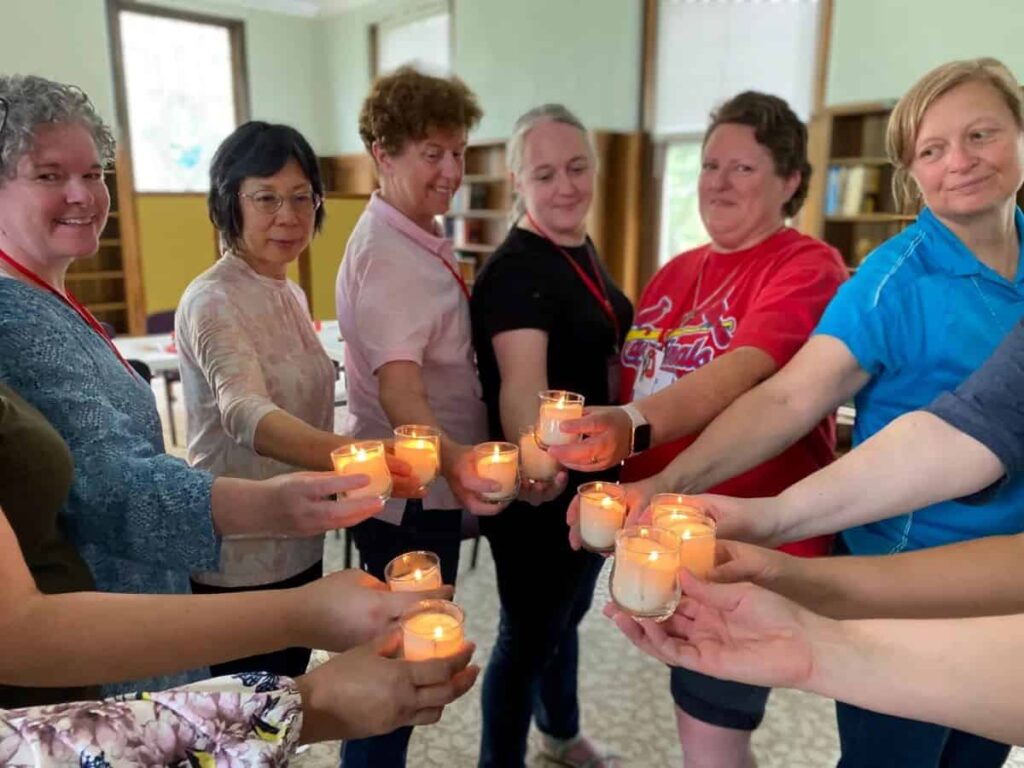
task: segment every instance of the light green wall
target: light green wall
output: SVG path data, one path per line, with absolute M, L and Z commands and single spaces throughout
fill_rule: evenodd
M 89 95 L 103 117 L 112 123 L 115 111 L 104 0 L 2 0 L 0 14 L 0 74 L 34 74 L 60 81 L 78 84 Z
M 1019 0 L 924 0 L 835 0 L 831 57 L 826 99 L 828 104 L 896 98 L 931 68 L 948 60 L 988 55 L 1000 58 L 1024 81 L 1024 47 L 1021 43 L 1021 33 L 1024 28 L 1024 2 Z
M 546 101 L 563 101 L 594 129 L 636 131 L 638 114 L 642 2 L 633 0 L 454 0 L 454 70 L 477 94 L 486 115 L 473 138 L 505 138 L 521 112 Z M 329 154 L 361 152 L 357 129 L 358 110 L 370 84 L 369 25 L 416 3 L 409 0 L 383 0 L 369 7 L 362 7 L 325 20 L 320 31 L 327 77 L 324 100 L 331 108 L 330 138 L 326 144 Z

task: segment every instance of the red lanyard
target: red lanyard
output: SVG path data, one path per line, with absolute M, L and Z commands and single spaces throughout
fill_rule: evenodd
M 615 335 L 615 345 L 617 349 L 620 342 L 620 325 L 592 248 L 587 247 L 587 251 L 591 265 L 598 282 L 597 285 L 572 257 L 567 250 L 555 242 L 527 211 L 526 216 L 536 232 L 549 241 L 562 255 L 575 271 L 590 293 L 598 302 L 612 323 Z
M 133 376 L 138 374 L 123 357 L 98 321 L 87 308 L 83 305 L 68 291 L 63 295 L 35 273 L 17 262 L 2 250 L 0 250 L 0 260 L 6 263 L 38 286 L 59 298 L 63 302 L 70 307 L 104 340 L 120 361 Z
M 467 301 L 470 301 L 470 291 L 465 281 L 456 269 L 451 266 L 443 256 L 435 252 L 431 251 L 432 255 L 438 259 L 451 274 L 459 286 Z

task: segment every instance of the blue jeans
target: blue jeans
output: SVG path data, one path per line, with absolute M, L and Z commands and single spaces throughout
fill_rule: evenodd
M 481 530 L 488 538 L 495 563 L 501 608 L 497 638 L 484 677 L 482 689 L 483 720 L 479 766 L 483 768 L 509 767 L 520 768 L 524 765 L 531 716 L 542 732 L 560 739 L 571 739 L 579 732 L 579 711 L 577 695 L 578 627 L 590 606 L 603 559 L 595 554 L 570 550 L 565 520 L 566 498 L 536 508 L 518 501 L 496 517 L 481 518 Z
M 391 559 L 411 550 L 425 550 L 435 552 L 440 559 L 443 580 L 445 584 L 454 584 L 457 575 L 461 538 L 461 510 L 424 510 L 420 500 L 408 500 L 402 523 L 398 526 L 371 518 L 350 529 L 359 552 L 362 569 L 383 580 L 385 566 Z M 344 742 L 341 749 L 341 768 L 403 768 L 406 764 L 406 754 L 413 727 L 404 727 L 387 734 Z
M 841 749 L 839 768 L 997 768 L 1004 764 L 1011 747 L 982 737 L 943 726 L 873 712 L 837 701 L 836 707 Z

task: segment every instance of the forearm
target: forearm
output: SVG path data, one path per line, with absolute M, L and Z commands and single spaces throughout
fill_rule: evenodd
M 393 427 L 409 424 L 416 424 L 436 427 L 440 429 L 440 425 L 430 406 L 425 389 L 420 386 L 407 387 L 403 389 L 389 388 L 382 386 L 380 392 L 380 401 L 383 409 Z M 452 439 L 441 430 L 441 454 L 442 470 L 446 473 L 451 470 L 455 458 L 465 450 L 465 446 Z
M 1017 566 L 1024 554 L 1024 537 L 1019 536 L 992 537 L 895 555 L 804 559 L 788 558 L 779 573 L 762 584 L 819 613 L 837 618 L 950 618 L 1024 613 L 1024 581 Z
M 547 388 L 547 380 L 542 371 L 540 376 L 533 381 L 523 382 L 502 382 L 499 398 L 499 404 L 502 426 L 506 440 L 517 443 L 520 429 L 536 424 L 538 412 L 538 402 L 537 393 Z
M 296 467 L 309 470 L 328 471 L 333 467 L 330 454 L 335 448 L 350 442 L 349 438 L 315 428 L 283 410 L 276 410 L 264 416 L 257 425 L 254 436 L 254 448 L 257 453 Z
M 1020 663 L 1020 650 L 1024 645 L 1024 616 L 1005 616 L 954 620 L 893 620 L 853 621 L 830 625 L 814 639 L 814 669 L 806 689 L 875 711 L 945 725 L 1010 743 L 1021 743 L 1024 738 L 1024 708 L 1019 693 L 1024 681 L 1024 667 Z
M 699 432 L 710 423 L 735 400 L 774 372 L 776 368 L 774 361 L 767 353 L 752 347 L 744 347 L 725 354 L 703 367 L 684 376 L 671 386 L 634 403 L 651 426 L 653 445 L 663 444 Z
M 1003 468 L 997 457 L 980 443 L 928 412 L 916 411 L 899 418 L 844 457 L 789 488 L 778 497 L 779 521 L 777 543 L 802 539 L 884 519 L 948 499 L 965 496 L 984 488 L 1002 476 Z
M 70 686 L 107 683 L 156 676 L 304 644 L 294 595 L 288 590 L 217 595 L 187 596 L 125 595 L 87 592 L 58 595 L 33 594 L 0 620 L 0 677 L 3 683 L 24 686 Z M 56 664 L 53 660 L 74 658 L 74 664 Z

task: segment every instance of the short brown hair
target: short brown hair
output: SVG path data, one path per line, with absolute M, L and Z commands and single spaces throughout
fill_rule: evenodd
M 787 180 L 793 173 L 800 173 L 800 183 L 791 197 L 783 206 L 783 214 L 789 218 L 798 212 L 806 198 L 812 169 L 807 157 L 807 128 L 792 110 L 786 101 L 776 96 L 754 91 L 745 91 L 728 100 L 711 113 L 711 122 L 704 136 L 704 144 L 716 128 L 724 124 L 739 124 L 754 128 L 756 141 L 767 149 L 772 157 L 776 175 Z
M 392 73 L 376 78 L 363 104 L 359 119 L 359 134 L 367 150 L 372 153 L 372 146 L 375 141 L 389 154 L 399 154 L 408 141 L 418 141 L 424 139 L 432 128 L 445 130 L 463 128 L 468 131 L 478 124 L 483 114 L 472 91 L 458 77 L 443 78 L 426 75 L 409 66 L 403 66 Z
M 936 100 L 957 86 L 970 82 L 981 82 L 992 86 L 1004 100 L 1020 129 L 1024 130 L 1024 99 L 1015 77 L 1005 64 L 994 58 L 983 57 L 974 59 L 951 61 L 934 68 L 923 76 L 899 99 L 890 116 L 886 134 L 886 149 L 888 158 L 896 170 L 893 176 L 893 194 L 899 210 L 908 212 L 918 204 L 919 191 L 909 172 L 916 141 L 924 115 Z

